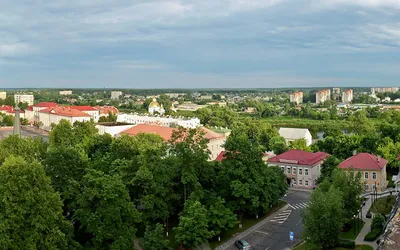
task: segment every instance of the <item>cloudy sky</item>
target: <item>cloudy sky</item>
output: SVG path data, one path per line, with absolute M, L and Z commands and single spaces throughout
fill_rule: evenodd
M 400 0 L 67 0 L 0 0 L 0 88 L 29 87 L 50 87 L 65 88 L 88 87 L 131 88 L 266 87 L 360 86 L 400 86 Z

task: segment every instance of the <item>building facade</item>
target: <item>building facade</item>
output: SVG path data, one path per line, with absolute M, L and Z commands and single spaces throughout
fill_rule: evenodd
M 330 89 L 327 89 L 323 90 L 316 92 L 316 103 L 319 104 L 331 99 L 331 93 Z
M 376 88 L 371 88 L 371 93 L 382 93 L 389 92 L 394 93 L 399 91 L 399 87 L 374 87 Z
M 41 123 L 42 123 L 41 128 L 47 131 L 50 131 L 51 129 L 52 124 L 56 125 L 62 120 L 66 120 L 70 122 L 72 124 L 77 121 L 82 122 L 88 122 L 92 119 L 90 115 L 78 110 L 72 109 L 68 107 L 51 107 L 53 108 L 48 108 L 44 109 L 39 112 L 39 119 Z
M 141 133 L 148 133 L 157 134 L 165 140 L 163 141 L 168 141 L 172 138 L 173 131 L 178 130 L 175 128 L 171 128 L 163 126 L 143 124 L 139 124 L 135 126 L 120 133 L 122 134 L 126 134 L 131 136 L 135 136 Z M 209 160 L 215 160 L 217 157 L 224 149 L 223 145 L 225 144 L 226 138 L 225 134 L 220 134 L 212 131 L 204 127 L 201 128 L 205 134 L 204 137 L 210 141 L 207 145 L 209 152 Z
M 308 147 L 309 146 L 312 144 L 312 136 L 309 130 L 308 129 L 298 128 L 283 128 L 283 127 L 278 130 L 279 135 L 285 139 L 287 145 L 290 145 L 293 141 L 301 139 L 305 139 Z
M 321 173 L 321 166 L 324 161 L 329 155 L 329 154 L 323 152 L 319 152 L 313 153 L 300 150 L 291 150 L 286 152 L 268 159 L 268 166 L 276 166 L 280 167 L 285 174 L 287 178 L 288 184 L 293 187 L 311 189 L 316 186 L 316 182 L 319 177 Z
M 5 92 L 0 92 L 0 99 L 4 99 L 2 100 L 6 99 L 7 95 L 7 93 Z
M 165 111 L 164 108 L 162 104 L 161 105 L 157 102 L 156 97 L 153 97 L 152 101 L 149 105 L 148 107 L 148 111 L 150 114 L 154 114 L 156 113 L 162 115 L 166 112 Z
M 91 120 L 92 119 L 95 121 L 93 122 L 98 122 L 99 118 L 99 110 L 91 106 L 69 106 L 68 108 L 76 110 L 78 110 L 87 114 L 91 116 Z
M 345 103 L 351 103 L 353 100 L 353 91 L 352 89 L 348 89 L 348 90 L 343 91 L 342 96 L 342 102 Z
M 59 95 L 72 95 L 72 90 L 65 90 L 63 91 L 59 91 Z
M 199 118 L 192 118 L 188 119 L 180 118 L 167 117 L 145 116 L 133 114 L 119 114 L 117 120 L 117 122 L 133 124 L 154 124 L 168 127 L 172 127 L 181 126 L 187 128 L 195 128 L 201 126 Z
M 15 94 L 14 96 L 14 100 L 15 104 L 17 104 L 21 102 L 22 103 L 27 103 L 29 105 L 33 105 L 34 103 L 34 96 L 30 94 Z
M 111 99 L 114 100 L 118 100 L 123 93 L 120 91 L 111 91 Z
M 303 103 L 303 92 L 293 92 L 295 93 L 291 93 L 290 96 L 290 101 L 291 103 L 295 103 L 298 104 Z
M 343 169 L 348 170 L 352 168 L 356 173 L 361 172 L 361 181 L 364 186 L 364 192 L 370 192 L 376 189 L 379 193 L 385 190 L 388 184 L 386 170 L 387 160 L 378 156 L 367 153 L 358 153 L 339 164 L 339 168 Z

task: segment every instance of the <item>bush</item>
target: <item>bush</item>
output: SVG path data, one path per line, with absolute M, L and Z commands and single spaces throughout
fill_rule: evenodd
M 374 228 L 365 236 L 364 240 L 367 241 L 374 241 L 380 236 L 382 229 L 380 228 Z
M 381 229 L 383 228 L 384 220 L 385 222 L 385 217 L 383 215 L 379 214 L 375 215 L 372 221 L 372 223 L 371 228 L 374 229 L 376 228 Z
M 350 249 L 355 249 L 355 241 L 351 240 L 340 240 L 338 244 L 337 243 L 336 247 Z

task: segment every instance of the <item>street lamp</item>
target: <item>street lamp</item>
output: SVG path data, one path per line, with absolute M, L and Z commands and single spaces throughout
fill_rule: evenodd
M 353 215 L 354 220 L 353 221 L 353 225 L 354 231 L 353 229 L 354 232 L 354 236 L 356 232 L 355 231 L 355 221 L 356 215 Z
M 358 215 L 358 220 L 357 223 L 359 229 L 360 227 L 360 216 L 359 218 L 360 214 L 360 210 L 357 211 L 358 213 L 357 217 Z

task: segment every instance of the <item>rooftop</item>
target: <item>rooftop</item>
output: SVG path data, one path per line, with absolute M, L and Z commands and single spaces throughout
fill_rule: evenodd
M 300 150 L 297 150 L 293 149 L 276 156 L 273 157 L 268 160 L 268 162 L 277 163 L 285 163 L 310 166 L 314 165 L 323 160 L 330 155 L 324 152 L 318 152 L 314 153 Z
M 41 102 L 32 106 L 35 107 L 54 107 L 58 106 L 58 104 L 54 102 Z
M 40 113 L 45 113 L 54 114 L 62 116 L 71 117 L 91 117 L 90 115 L 83 112 L 79 110 L 73 109 L 69 107 L 54 107 L 50 108 L 47 108 L 40 111 Z
M 381 170 L 388 162 L 387 160 L 378 156 L 367 153 L 358 153 L 358 154 L 351 157 L 339 164 L 339 168 L 346 169 L 351 168 L 365 170 Z

